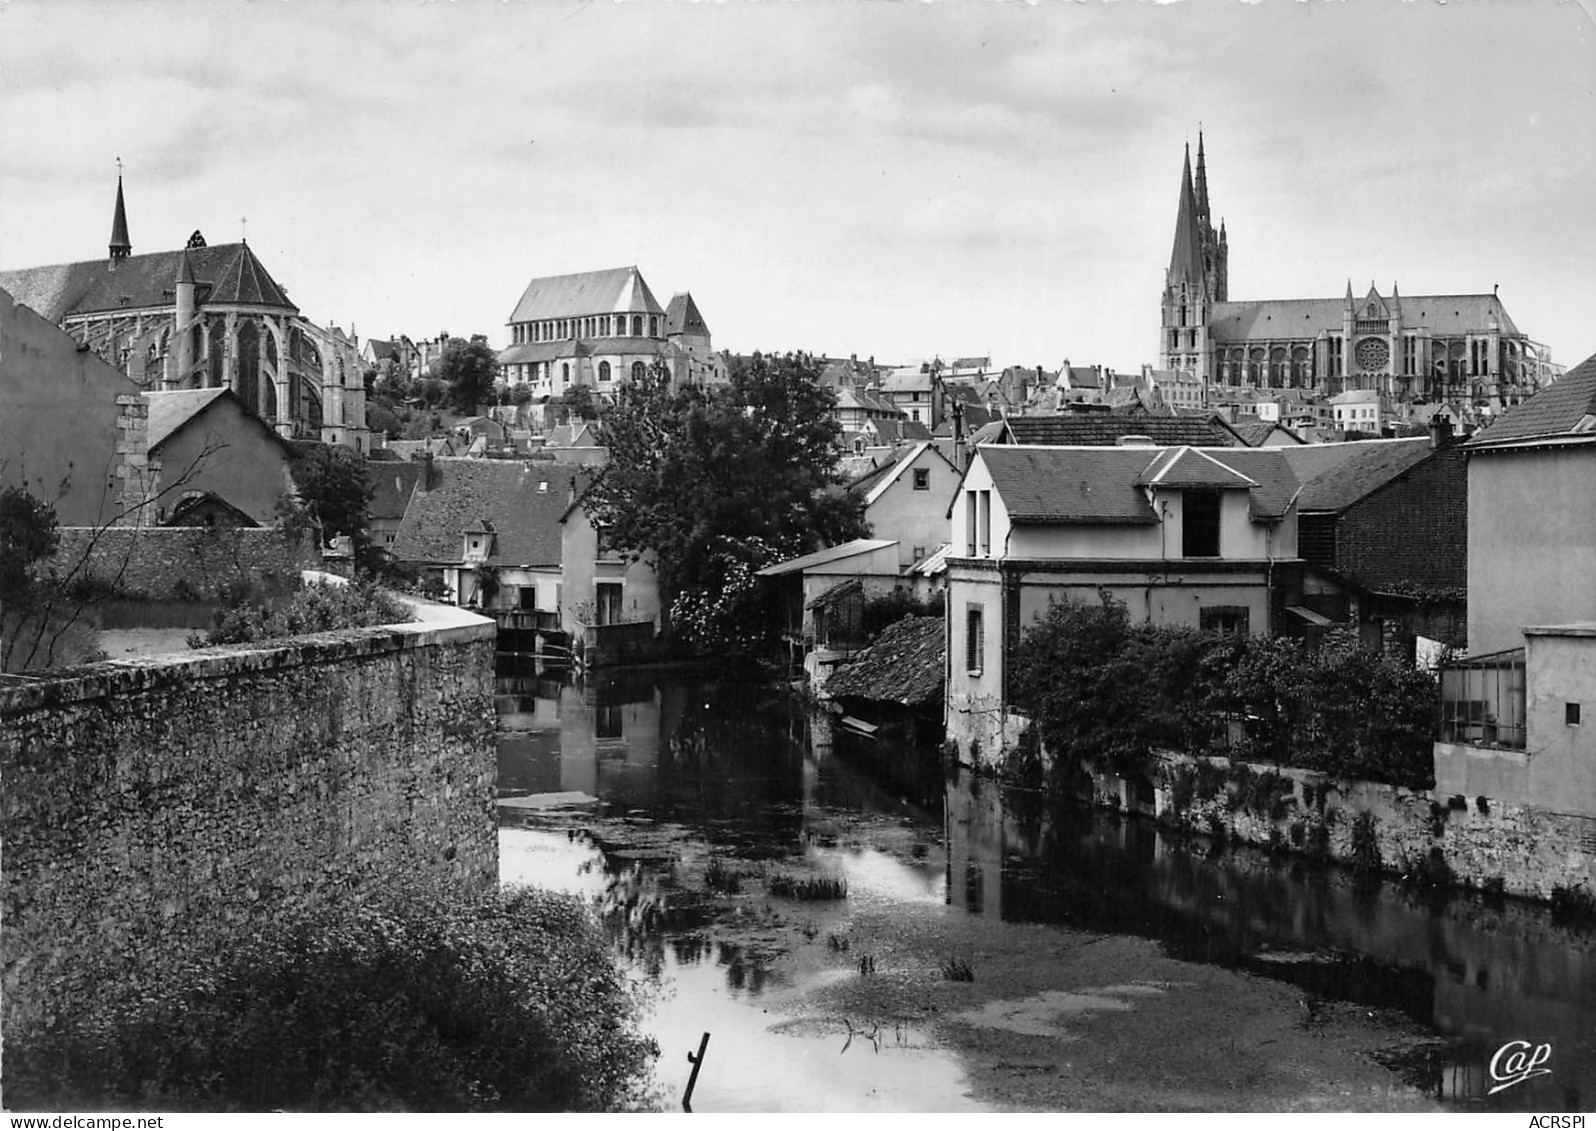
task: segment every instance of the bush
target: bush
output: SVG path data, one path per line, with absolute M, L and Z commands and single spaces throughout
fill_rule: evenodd
M 777 873 L 770 876 L 767 882 L 767 891 L 769 896 L 804 901 L 824 901 L 845 899 L 847 895 L 847 884 L 844 878 L 823 876 L 797 877 L 782 873 Z
M 327 584 L 307 584 L 286 601 L 275 604 L 251 602 L 236 608 L 219 610 L 216 614 L 213 627 L 205 634 L 192 636 L 188 642 L 193 647 L 252 642 L 333 630 L 408 622 L 413 618 L 409 606 L 369 581 L 361 581 L 344 586 Z
M 265 932 L 217 940 L 214 950 L 194 960 L 107 978 L 96 1009 L 7 1034 L 4 1090 L 14 1107 L 223 1111 L 371 1111 L 612 1110 L 640 1105 L 656 1046 L 637 1031 L 637 1005 L 587 912 L 573 899 L 523 889 L 472 898 L 411 892 L 380 905 L 345 905 L 292 914 Z

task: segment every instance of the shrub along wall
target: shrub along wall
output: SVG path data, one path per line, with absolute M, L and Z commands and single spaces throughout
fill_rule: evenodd
M 1107 807 L 1151 811 L 1161 822 L 1216 837 L 1300 853 L 1323 860 L 1398 876 L 1422 886 L 1459 885 L 1550 901 L 1559 892 L 1589 891 L 1596 868 L 1596 820 L 1480 798 L 1434 798 L 1430 792 L 1367 781 L 1340 781 L 1315 771 L 1164 752 L 1154 756 L 1150 777 L 1153 801 L 1146 804 L 1146 786 L 1110 773 L 1093 774 L 1094 802 Z
M 269 920 L 281 910 L 362 896 L 399 880 L 435 880 L 477 890 L 497 883 L 492 622 L 450 610 L 450 621 L 332 632 L 274 643 L 100 664 L 0 690 L 0 910 L 4 917 L 4 1019 L 7 1027 L 39 1012 L 93 1003 L 94 987 L 74 978 L 75 956 L 87 952 L 129 965 L 181 961 L 185 950 Z
M 196 527 L 112 527 L 106 528 L 62 527 L 59 547 L 46 567 L 65 577 L 88 559 L 81 574 L 91 586 L 154 599 L 181 598 L 209 600 L 228 598 L 241 591 L 256 589 L 274 590 L 296 587 L 301 570 L 322 566 L 314 534 L 291 534 L 272 528 Z

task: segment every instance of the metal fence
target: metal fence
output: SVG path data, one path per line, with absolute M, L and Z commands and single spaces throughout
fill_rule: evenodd
M 1526 709 L 1525 648 L 1520 648 L 1451 662 L 1441 669 L 1441 712 L 1439 735 L 1441 742 L 1524 750 L 1526 743 L 1525 717 Z

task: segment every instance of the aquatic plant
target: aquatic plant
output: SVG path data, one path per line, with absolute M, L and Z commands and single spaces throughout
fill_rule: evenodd
M 847 895 L 847 883 L 844 878 L 829 876 L 796 876 L 778 872 L 770 875 L 766 882 L 768 894 L 775 897 L 806 901 L 824 901 L 845 899 Z
M 876 960 L 873 954 L 861 955 L 858 961 L 859 972 L 861 976 L 873 975 L 876 971 Z
M 974 982 L 974 971 L 970 962 L 958 955 L 951 955 L 941 967 L 942 976 L 946 980 L 960 982 Z
M 728 867 L 720 857 L 712 857 L 704 873 L 706 885 L 712 890 L 731 895 L 739 894 L 744 873 Z
M 837 953 L 846 953 L 850 948 L 850 941 L 846 936 L 834 933 L 828 933 L 827 940 L 827 945 L 830 950 Z

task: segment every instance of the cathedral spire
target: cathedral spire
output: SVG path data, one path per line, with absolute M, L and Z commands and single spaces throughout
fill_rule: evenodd
M 1174 285 L 1183 279 L 1201 287 L 1206 281 L 1197 201 L 1193 185 L 1189 143 L 1186 148 L 1174 241 L 1169 269 L 1169 284 Z
M 110 257 L 113 262 L 126 258 L 132 253 L 128 230 L 123 191 L 122 176 L 120 171 L 121 161 L 118 157 L 119 173 L 111 239 L 109 247 Z
M 1202 131 L 1199 129 L 1199 144 L 1196 177 L 1196 196 L 1198 215 L 1200 219 L 1206 223 L 1210 216 L 1210 211 L 1207 184 L 1205 156 Z

